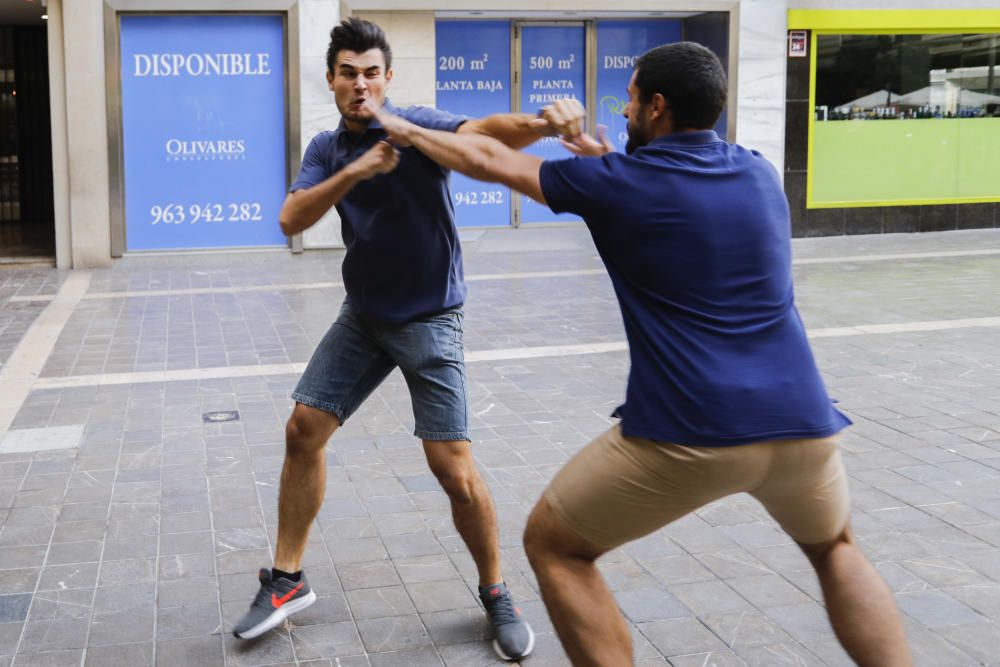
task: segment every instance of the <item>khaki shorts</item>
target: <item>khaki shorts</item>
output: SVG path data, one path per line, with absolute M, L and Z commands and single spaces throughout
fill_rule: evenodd
M 755 497 L 794 540 L 806 544 L 826 542 L 840 534 L 849 520 L 849 497 L 846 475 L 836 437 L 807 440 L 783 440 L 728 447 L 693 447 L 623 436 L 617 425 L 586 446 L 561 469 L 543 495 L 556 514 L 572 530 L 599 547 L 610 549 L 648 534 L 713 501 L 743 491 Z

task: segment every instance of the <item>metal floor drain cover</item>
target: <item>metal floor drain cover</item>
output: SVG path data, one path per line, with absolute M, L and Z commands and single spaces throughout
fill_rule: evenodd
M 203 414 L 203 421 L 206 423 L 212 423 L 238 421 L 241 419 L 238 411 L 216 411 L 214 412 L 208 412 Z

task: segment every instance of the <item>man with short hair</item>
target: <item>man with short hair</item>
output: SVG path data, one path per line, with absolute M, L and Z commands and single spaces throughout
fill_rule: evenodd
M 545 110 L 539 118 L 525 114 L 499 114 L 475 121 L 421 106 L 396 111 L 384 97 L 392 77 L 391 49 L 382 30 L 374 23 L 351 17 L 333 28 L 327 56 L 327 80 L 343 119 L 336 130 L 321 133 L 312 140 L 280 214 L 281 229 L 289 236 L 309 228 L 334 205 L 340 214 L 346 251 L 342 269 L 347 296 L 338 316 L 316 350 L 292 396 L 296 403 L 286 429 L 286 454 L 279 491 L 277 540 L 274 568 L 259 571 L 260 589 L 249 611 L 234 627 L 235 636 L 246 639 L 259 636 L 317 599 L 300 568 L 309 530 L 323 503 L 326 472 L 324 447 L 331 436 L 395 368 L 400 367 L 410 392 L 415 420 L 415 434 L 421 441 L 430 467 L 450 499 L 453 519 L 478 568 L 480 596 L 496 634 L 494 650 L 509 661 L 531 653 L 535 635 L 517 610 L 501 575 L 496 516 L 489 490 L 475 467 L 470 445 L 468 400 L 462 338 L 464 286 L 461 254 L 447 180 L 449 172 L 414 149 L 398 150 L 390 145 L 368 106 L 384 107 L 421 126 L 461 134 L 482 133 L 519 149 L 546 135 L 574 136 L 584 109 Z
M 897 667 L 911 664 L 904 631 L 889 590 L 857 546 L 850 531 L 847 480 L 835 435 L 851 422 L 830 404 L 793 300 L 789 211 L 777 172 L 759 153 L 721 141 L 712 129 L 727 99 L 727 82 L 719 60 L 703 46 L 684 42 L 654 48 L 638 59 L 629 87 L 627 154 L 609 152 L 609 145 L 583 133 L 566 144 L 579 157 L 546 162 L 483 137 L 457 137 L 418 128 L 382 110 L 377 115 L 396 144 L 413 146 L 444 166 L 483 180 L 503 183 L 560 212 L 571 212 L 585 219 L 618 296 L 632 358 L 625 403 L 615 413 L 622 421 L 579 452 L 555 477 L 529 518 L 524 544 L 558 635 L 574 666 L 621 667 L 633 664 L 630 633 L 594 561 L 611 549 L 644 536 L 717 499 L 740 492 L 752 494 L 803 550 L 818 573 L 832 626 L 849 655 L 862 666 Z

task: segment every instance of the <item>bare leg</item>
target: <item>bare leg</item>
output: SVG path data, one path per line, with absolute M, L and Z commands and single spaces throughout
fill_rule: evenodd
M 490 492 L 475 465 L 469 441 L 433 441 L 423 440 L 423 445 L 430 469 L 435 475 L 450 499 L 454 524 L 474 559 L 479 573 L 479 585 L 484 586 L 502 582 L 496 513 Z
M 524 539 L 525 548 L 541 589 L 542 597 L 564 649 L 575 667 L 630 667 L 633 663 L 631 636 L 622 614 L 595 563 L 605 550 L 584 539 L 562 524 L 543 497 L 535 507 L 528 521 Z
M 321 507 L 324 498 L 326 477 L 325 444 L 339 425 L 338 419 L 332 414 L 297 403 L 286 426 L 286 454 L 281 476 L 278 505 L 278 532 L 274 567 L 287 572 L 295 572 L 301 569 L 301 564 L 308 537 L 309 530 Z
M 889 589 L 858 547 L 848 526 L 836 539 L 825 543 L 800 546 L 813 564 L 820 581 L 830 620 L 836 635 L 851 658 L 862 667 L 910 667 L 912 661 L 901 619 Z

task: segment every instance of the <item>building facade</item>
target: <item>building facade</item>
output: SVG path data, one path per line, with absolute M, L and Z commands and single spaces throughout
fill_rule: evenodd
M 943 11 L 924 1 L 730 0 L 619 0 L 613 10 L 598 0 L 351 0 L 48 0 L 48 84 L 51 114 L 54 256 L 59 267 L 104 267 L 123 254 L 214 250 L 336 247 L 341 243 L 335 211 L 290 244 L 277 231 L 277 210 L 310 138 L 340 121 L 325 78 L 329 29 L 348 14 L 374 20 L 386 30 L 395 54 L 389 96 L 395 105 L 424 104 L 474 116 L 500 111 L 531 111 L 559 96 L 575 96 L 587 105 L 591 123 L 607 124 L 612 141 L 622 146 L 624 90 L 635 57 L 654 44 L 689 39 L 706 44 L 720 56 L 730 77 L 729 104 L 716 129 L 723 137 L 761 151 L 784 177 L 796 236 L 995 227 L 1000 190 L 987 168 L 1000 152 L 1000 89 L 992 75 L 1000 28 L 997 1 L 969 0 L 962 11 Z M 508 191 L 454 177 L 452 194 L 460 227 L 531 226 L 581 223 L 558 217 Z M 532 149 L 545 156 L 561 156 L 559 145 L 543 142 Z

